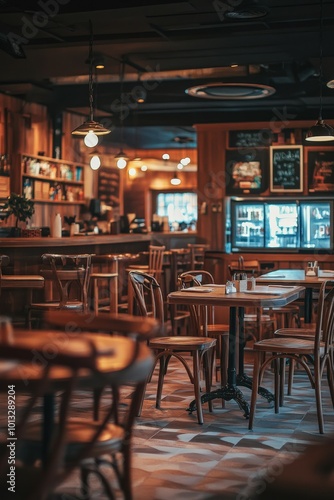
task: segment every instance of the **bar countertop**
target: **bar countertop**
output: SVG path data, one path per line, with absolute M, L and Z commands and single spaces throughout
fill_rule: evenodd
M 136 233 L 126 234 L 128 233 L 112 234 L 82 234 L 74 236 L 66 236 L 61 238 L 45 237 L 24 238 L 20 237 L 12 238 L 0 238 L 0 244 L 1 248 L 27 248 L 36 247 L 40 248 L 49 247 L 59 247 L 68 246 L 73 247 L 77 246 L 102 245 L 137 243 L 153 242 L 156 243 L 160 241 L 162 245 L 167 241 L 175 238 L 180 241 L 194 239 L 194 243 L 197 238 L 197 232 L 183 232 L 162 232 Z

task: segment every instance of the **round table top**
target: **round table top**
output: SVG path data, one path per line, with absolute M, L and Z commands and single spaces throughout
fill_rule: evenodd
M 118 384 L 137 382 L 146 378 L 153 364 L 152 353 L 145 343 L 138 343 L 134 339 L 123 336 L 83 332 L 69 333 L 46 329 L 37 331 L 21 330 L 15 330 L 11 344 L 0 342 L 0 347 L 3 358 L 0 362 L 0 391 L 6 391 L 9 385 L 15 385 L 17 390 L 30 392 L 45 374 L 45 370 L 48 364 L 52 364 L 49 375 L 48 385 L 45 391 L 50 392 L 61 389 L 73 376 L 75 366 L 79 367 L 77 379 L 77 386 L 81 389 L 90 389 L 110 384 Z

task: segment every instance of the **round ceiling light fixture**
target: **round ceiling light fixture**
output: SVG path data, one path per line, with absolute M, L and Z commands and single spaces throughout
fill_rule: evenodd
M 260 5 L 256 5 L 255 3 L 251 2 L 243 2 L 249 4 L 248 6 L 246 5 L 234 8 L 232 8 L 224 13 L 224 17 L 233 20 L 248 20 L 262 18 L 268 14 L 268 8 Z
M 245 83 L 213 83 L 211 84 L 205 84 L 189 88 L 185 92 L 191 96 L 200 98 L 211 99 L 234 100 L 244 100 L 264 98 L 271 96 L 276 92 L 275 88 L 266 85 Z

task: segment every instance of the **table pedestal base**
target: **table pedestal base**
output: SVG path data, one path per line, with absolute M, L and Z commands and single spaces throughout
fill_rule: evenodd
M 235 400 L 239 407 L 244 413 L 244 418 L 249 418 L 249 412 L 250 414 L 249 406 L 247 402 L 244 398 L 243 393 L 235 386 L 230 386 L 228 385 L 223 388 L 220 388 L 214 391 L 206 393 L 201 396 L 201 402 L 205 403 L 214 399 L 223 399 L 226 401 Z M 187 410 L 191 413 L 196 410 L 196 403 L 194 399 L 190 404 Z
M 240 386 L 246 387 L 250 389 L 252 389 L 252 378 L 251 378 L 245 374 L 241 374 L 237 375 L 237 385 Z M 258 394 L 262 397 L 266 399 L 269 403 L 273 402 L 275 400 L 274 396 L 271 392 L 264 388 L 260 386 L 259 386 L 258 390 Z

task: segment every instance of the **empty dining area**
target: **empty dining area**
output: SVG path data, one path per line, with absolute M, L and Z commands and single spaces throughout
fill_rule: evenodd
M 218 270 L 213 275 L 210 250 L 205 244 L 170 250 L 155 244 L 146 251 L 130 254 L 42 253 L 37 274 L 16 274 L 7 255 L 2 257 L 1 292 L 3 300 L 25 300 L 25 307 L 17 317 L 3 314 L 0 318 L 1 342 L 0 378 L 1 382 L 1 473 L 9 480 L 1 485 L 2 498 L 10 498 L 14 487 L 18 500 L 89 499 L 163 500 L 168 498 L 235 499 L 304 498 L 330 498 L 333 490 L 332 475 L 333 447 L 328 448 L 334 436 L 333 335 L 334 273 L 319 270 L 316 276 L 307 276 L 307 269 L 297 271 L 281 269 L 262 274 L 258 263 L 245 257 L 226 266 L 227 281 L 221 282 Z

